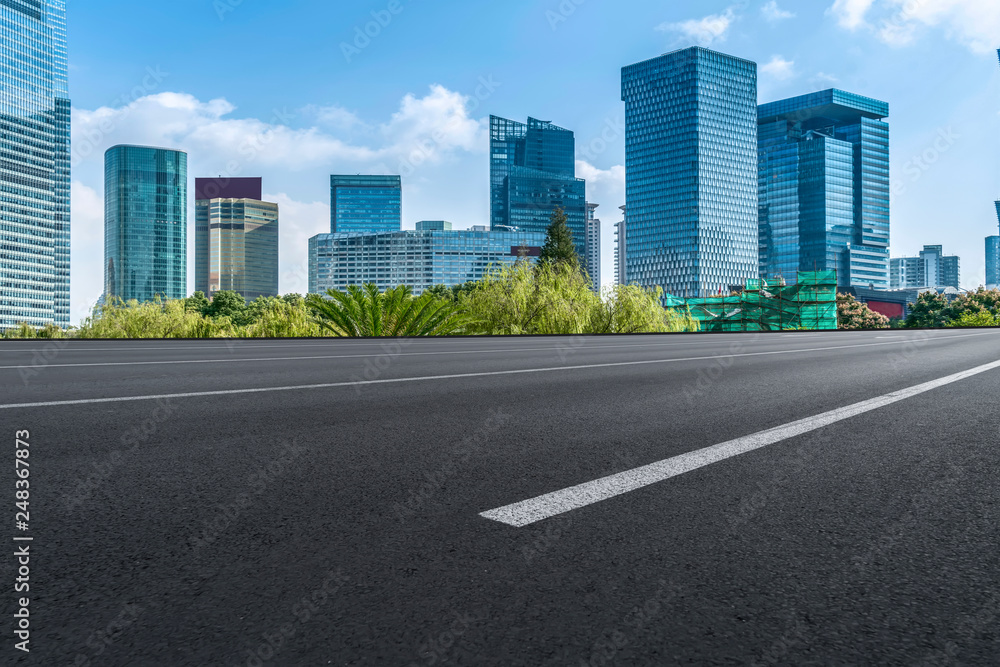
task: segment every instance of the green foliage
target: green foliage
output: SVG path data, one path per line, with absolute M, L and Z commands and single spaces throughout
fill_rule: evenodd
M 307 304 L 325 332 L 335 336 L 358 337 L 400 337 L 439 336 L 463 333 L 466 325 L 466 319 L 460 312 L 454 302 L 438 298 L 430 293 L 413 298 L 411 287 L 400 286 L 381 293 L 375 284 L 367 284 L 363 288 L 353 285 L 344 293 L 329 289 L 326 296 L 314 295 L 307 296 Z
M 323 336 L 322 329 L 307 307 L 304 298 L 299 295 L 288 295 L 282 298 L 270 297 L 261 297 L 250 303 L 242 314 L 243 322 L 236 333 L 237 337 L 244 338 L 302 338 Z M 298 298 L 286 298 L 290 296 Z
M 495 335 L 563 335 L 684 331 L 698 331 L 698 324 L 689 318 L 664 309 L 659 300 L 660 292 L 643 290 L 637 286 L 617 287 L 609 290 L 604 301 L 591 290 L 590 281 L 572 263 L 546 263 L 533 266 L 525 261 L 494 268 L 480 283 L 479 288 L 462 296 L 461 304 L 472 319 L 471 332 Z
M 973 327 L 1000 327 L 1000 316 L 992 314 L 984 309 L 976 312 L 967 312 L 962 314 L 958 319 L 950 320 L 946 326 L 950 328 Z
M 580 267 L 580 260 L 577 254 L 572 231 L 567 224 L 568 217 L 562 208 L 558 208 L 553 211 L 547 233 L 546 241 L 541 251 L 539 262 L 543 264 L 552 264 L 567 263 L 576 267 Z
M 906 319 L 905 326 L 909 328 L 940 328 L 945 326 L 950 318 L 947 298 L 935 292 L 924 292 L 919 295 L 916 303 L 911 306 L 910 313 Z
M 214 318 L 227 317 L 244 324 L 246 323 L 244 317 L 247 306 L 245 298 L 241 295 L 233 291 L 224 290 L 215 293 L 211 301 L 209 308 L 202 313 Z
M 424 291 L 425 294 L 431 294 L 436 298 L 446 300 L 455 301 L 456 299 L 455 293 L 451 287 L 442 284 L 440 285 L 436 285 Z
M 659 288 L 649 290 L 633 285 L 617 285 L 604 290 L 604 297 L 593 311 L 587 333 L 606 334 L 660 333 L 673 332 L 696 332 L 700 330 L 700 323 L 687 312 L 682 313 L 673 309 L 662 308 L 663 289 Z
M 985 313 L 995 318 L 1000 315 L 1000 290 L 990 290 L 980 287 L 977 291 L 960 295 L 950 303 L 945 312 L 946 316 L 952 320 L 957 320 L 967 315 L 977 316 L 981 313 Z
M 855 330 L 886 329 L 890 328 L 889 318 L 868 308 L 866 304 L 857 301 L 853 295 L 845 294 L 838 294 L 837 300 L 838 318 L 838 329 L 843 330 Z
M 3 332 L 3 339 L 61 339 L 67 337 L 67 333 L 54 324 L 49 323 L 42 327 L 38 328 L 32 326 L 26 323 L 22 322 L 15 328 L 9 329 Z
M 189 312 L 193 312 L 201 314 L 206 314 L 209 310 L 211 303 L 203 291 L 195 291 L 193 295 L 185 300 L 185 309 Z
M 86 319 L 77 333 L 76 338 L 121 339 L 207 338 L 234 336 L 235 332 L 228 318 L 206 318 L 199 313 L 187 311 L 187 300 L 162 301 L 158 299 L 152 302 L 140 303 L 134 300 L 125 303 L 118 298 L 102 306 L 94 316 Z

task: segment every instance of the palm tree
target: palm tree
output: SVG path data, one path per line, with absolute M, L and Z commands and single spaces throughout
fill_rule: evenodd
M 367 284 L 362 287 L 355 285 L 349 286 L 346 293 L 330 289 L 325 295 L 312 294 L 307 297 L 307 304 L 321 327 L 326 331 L 340 337 L 404 337 L 441 336 L 463 333 L 468 320 L 452 302 L 437 297 L 431 292 L 414 298 L 410 286 L 400 286 L 381 293 L 375 284 Z

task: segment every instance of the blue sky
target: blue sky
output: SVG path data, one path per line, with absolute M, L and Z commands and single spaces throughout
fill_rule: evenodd
M 761 103 L 835 86 L 890 103 L 893 178 L 892 255 L 915 254 L 923 244 L 939 244 L 962 258 L 965 288 L 984 282 L 984 237 L 998 232 L 992 201 L 1000 195 L 1000 70 L 995 49 L 1000 45 L 1000 4 L 994 0 L 752 0 L 737 1 L 571 0 L 438 1 L 410 0 L 174 0 L 168 3 L 91 0 L 69 3 L 70 82 L 73 105 L 73 319 L 77 321 L 100 295 L 103 246 L 103 151 L 118 143 L 161 145 L 188 151 L 191 177 L 221 175 L 263 176 L 266 196 L 282 205 L 281 291 L 306 289 L 306 240 L 329 227 L 329 173 L 403 173 L 405 228 L 422 219 L 449 219 L 459 227 L 486 224 L 489 214 L 487 121 L 490 113 L 521 120 L 531 115 L 576 131 L 579 175 L 588 179 L 588 196 L 604 222 L 603 281 L 613 280 L 613 227 L 625 198 L 620 67 L 681 47 L 699 44 L 759 62 Z

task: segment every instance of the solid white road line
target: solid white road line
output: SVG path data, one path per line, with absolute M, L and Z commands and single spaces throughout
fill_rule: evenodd
M 817 348 L 696 357 L 609 363 L 487 372 L 344 382 L 291 386 L 192 392 L 170 394 L 84 399 L 0 405 L 0 409 L 34 408 L 107 403 L 115 403 L 231 395 L 251 394 L 272 392 L 309 390 L 387 384 L 529 374 L 622 367 L 668 364 L 695 361 L 710 361 L 736 358 L 796 354 L 895 345 L 899 343 L 873 343 L 869 344 L 823 347 Z M 983 333 L 963 336 L 949 336 L 948 339 L 983 336 L 991 334 Z
M 481 513 L 482 517 L 517 527 L 522 527 L 630 492 L 731 458 L 784 441 L 933 390 L 999 368 L 1000 360 L 973 369 L 764 431 L 565 489 Z

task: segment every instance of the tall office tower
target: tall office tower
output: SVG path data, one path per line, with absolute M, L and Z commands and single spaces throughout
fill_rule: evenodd
M 760 273 L 765 278 L 783 278 L 792 284 L 798 271 L 837 270 L 840 285 L 889 289 L 889 209 L 890 205 L 889 164 L 889 125 L 883 120 L 890 113 L 887 103 L 833 89 L 762 105 L 759 110 Z
M 623 219 L 615 225 L 616 230 L 615 235 L 616 248 L 615 261 L 615 283 L 618 285 L 627 285 L 626 262 L 627 253 L 626 234 L 626 225 L 625 221 L 626 205 L 619 208 L 622 212 Z
M 491 134 L 491 224 L 493 228 L 512 227 L 527 232 L 547 233 L 553 211 L 561 207 L 567 215 L 567 224 L 573 234 L 578 253 L 582 259 L 586 254 L 586 182 L 575 177 L 575 142 L 574 133 L 545 121 L 529 118 L 527 124 L 492 116 L 490 120 Z
M 596 210 L 600 205 L 587 202 L 586 221 L 586 247 L 585 262 L 587 271 L 592 283 L 592 289 L 599 294 L 601 289 L 601 221 L 596 218 Z
M 1000 287 L 1000 236 L 991 236 L 986 239 L 986 287 L 989 289 L 995 289 Z
M 108 149 L 105 155 L 105 298 L 117 297 L 123 300 L 152 301 L 158 296 L 168 299 L 178 299 L 187 297 L 187 154 L 181 151 L 139 146 L 120 145 Z
M 757 65 L 753 62 L 694 46 L 622 68 L 622 98 L 626 105 L 626 202 L 628 213 L 628 240 L 626 262 L 627 281 L 646 287 L 662 286 L 666 292 L 682 297 L 708 296 L 758 277 L 757 118 Z
M 250 301 L 262 296 L 278 296 L 279 204 L 262 201 L 262 178 L 197 178 L 195 182 L 196 197 L 195 212 L 195 290 L 203 292 L 210 297 L 220 290 L 236 291 Z
M 344 233 L 351 234 L 393 232 L 401 230 L 402 202 L 401 177 L 397 175 L 393 176 L 361 175 L 354 176 L 344 175 L 332 175 L 331 180 L 331 233 Z
M 0 3 L 0 177 L 0 325 L 0 329 L 11 328 L 22 322 L 37 326 L 53 323 L 64 328 L 70 325 L 70 104 L 67 79 L 66 0 L 7 0 Z

